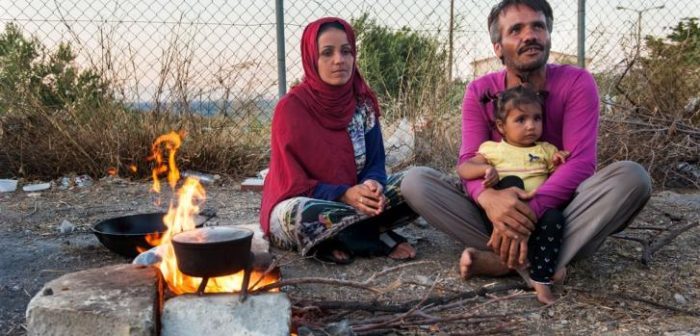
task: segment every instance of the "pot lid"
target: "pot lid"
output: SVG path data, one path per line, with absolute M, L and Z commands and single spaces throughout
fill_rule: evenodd
M 239 240 L 248 238 L 253 235 L 252 231 L 246 229 L 229 227 L 205 227 L 179 233 L 173 236 L 173 241 L 180 243 L 190 244 L 223 242 Z

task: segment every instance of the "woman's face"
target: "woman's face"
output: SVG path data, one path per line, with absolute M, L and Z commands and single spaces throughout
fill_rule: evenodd
M 339 86 L 346 84 L 351 79 L 354 60 L 352 53 L 352 47 L 349 43 L 346 33 L 342 30 L 335 28 L 331 28 L 318 35 L 318 47 L 319 51 L 318 60 L 318 69 L 321 80 L 330 85 Z

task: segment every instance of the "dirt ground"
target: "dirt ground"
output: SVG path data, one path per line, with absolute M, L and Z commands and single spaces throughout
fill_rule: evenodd
M 634 241 L 609 238 L 595 257 L 570 265 L 567 282 L 555 289 L 560 298 L 553 306 L 544 307 L 537 303 L 532 292 L 519 290 L 499 291 L 462 300 L 450 306 L 440 303 L 415 305 L 406 316 L 399 313 L 367 313 L 375 308 L 421 301 L 430 297 L 465 295 L 473 291 L 521 284 L 519 277 L 459 279 L 455 266 L 463 248 L 453 239 L 419 222 L 403 228 L 403 233 L 418 246 L 416 263 L 407 265 L 384 258 L 359 259 L 349 266 L 327 265 L 312 259 L 300 259 L 293 254 L 272 249 L 282 260 L 283 279 L 314 277 L 361 282 L 381 291 L 377 294 L 364 290 L 333 285 L 310 284 L 283 288 L 300 308 L 295 309 L 295 321 L 318 329 L 338 321 L 362 327 L 374 325 L 376 334 L 466 334 L 649 335 L 700 335 L 700 226 L 685 232 L 656 252 L 647 267 L 641 263 L 642 245 Z M 26 335 L 24 314 L 28 302 L 46 282 L 67 273 L 101 266 L 131 262 L 105 249 L 90 231 L 90 227 L 101 220 L 123 215 L 165 210 L 168 195 L 163 196 L 162 206 L 157 206 L 147 184 L 107 178 L 87 187 L 64 190 L 53 189 L 36 194 L 21 191 L 0 194 L 0 335 Z M 700 191 L 658 191 L 632 227 L 676 228 L 698 222 L 700 218 Z M 236 182 L 226 181 L 215 185 L 207 185 L 207 206 L 216 210 L 218 215 L 209 225 L 249 224 L 257 222 L 260 193 L 242 192 Z M 349 310 L 321 310 L 309 308 L 310 302 L 342 301 L 356 307 Z M 666 231 L 629 229 L 621 234 L 644 239 Z M 75 231 L 61 234 L 59 227 L 64 220 L 74 224 Z M 433 324 L 410 325 L 417 317 L 432 318 Z M 390 318 L 402 326 L 393 329 L 386 327 Z

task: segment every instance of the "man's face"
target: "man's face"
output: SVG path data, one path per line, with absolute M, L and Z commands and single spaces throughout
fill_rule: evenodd
M 501 35 L 501 41 L 494 44 L 494 51 L 499 58 L 502 58 L 507 68 L 521 72 L 528 72 L 536 70 L 542 67 L 546 64 L 548 58 L 551 45 L 551 40 L 549 32 L 547 29 L 544 13 L 535 11 L 524 5 L 513 5 L 505 9 L 498 18 Z

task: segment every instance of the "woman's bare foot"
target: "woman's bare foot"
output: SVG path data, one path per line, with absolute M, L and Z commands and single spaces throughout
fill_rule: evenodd
M 554 303 L 556 301 L 556 297 L 553 294 L 549 285 L 535 282 L 533 280 L 532 285 L 536 292 L 537 300 L 541 303 L 547 305 Z
M 350 256 L 347 252 L 340 250 L 332 250 L 331 252 L 333 256 L 334 259 L 337 260 L 337 263 L 341 264 L 349 262 L 350 258 Z
M 411 245 L 407 242 L 403 242 L 394 247 L 394 248 L 388 255 L 389 258 L 396 260 L 409 260 L 415 258 L 416 254 L 416 249 Z
M 465 280 L 466 280 L 475 275 L 502 276 L 510 273 L 510 269 L 503 263 L 497 255 L 489 251 L 483 251 L 472 248 L 466 248 L 462 254 L 459 263 L 460 276 Z

